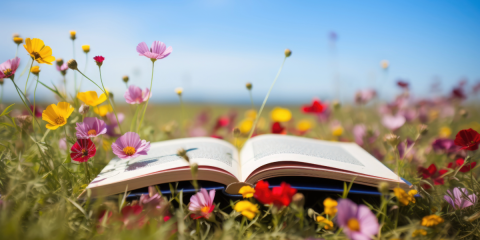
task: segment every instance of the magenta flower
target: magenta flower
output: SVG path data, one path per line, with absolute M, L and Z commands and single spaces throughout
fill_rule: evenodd
M 209 219 L 214 208 L 213 202 L 215 195 L 215 191 L 214 189 L 207 192 L 207 190 L 201 187 L 200 192 L 199 192 L 194 195 L 190 198 L 189 210 L 195 214 L 190 215 L 193 219 L 197 219 L 202 218 Z
M 64 63 L 60 66 L 56 65 L 56 69 L 61 72 L 62 72 L 62 75 L 64 71 L 68 70 L 68 63 L 66 62 Z
M 392 131 L 394 131 L 398 129 L 405 124 L 406 120 L 404 116 L 400 115 L 394 115 L 396 116 L 389 115 L 385 115 L 382 119 L 382 123 L 384 126 Z
M 453 189 L 453 193 L 449 190 L 448 189 L 448 194 L 444 195 L 444 199 L 455 209 L 457 210 L 459 209 L 463 209 L 473 205 L 477 202 L 477 198 L 475 194 L 468 195 L 469 193 L 467 189 L 465 188 L 460 188 L 456 187 Z M 451 195 L 452 197 L 453 195 L 454 199 L 452 199 Z
M 159 59 L 162 59 L 170 55 L 172 51 L 172 47 L 171 46 L 167 48 L 166 49 L 166 45 L 162 42 L 158 41 L 154 41 L 150 50 L 145 42 L 140 42 L 142 43 L 138 44 L 136 49 L 140 56 L 144 56 L 151 59 L 153 61 L 155 61 Z
M 143 90 L 140 88 L 136 86 L 132 85 L 130 85 L 128 89 L 125 93 L 124 96 L 126 100 L 127 103 L 132 104 L 140 104 L 148 100 L 148 98 L 152 95 L 148 88 L 145 88 L 145 90 Z
M 72 146 L 70 150 L 71 150 L 70 157 L 71 155 L 72 160 L 79 162 L 86 162 L 91 158 L 95 156 L 96 152 L 96 147 L 93 142 L 89 139 L 77 139 L 77 142 Z
M 141 155 L 147 155 L 147 153 L 150 149 L 150 142 L 146 142 L 146 140 L 141 140 L 138 134 L 134 132 L 127 132 L 122 136 L 117 139 L 115 143 L 112 144 L 113 153 L 122 159 L 128 159 L 137 157 Z
M 368 240 L 378 233 L 379 227 L 378 221 L 376 217 L 370 210 L 368 207 L 362 204 L 358 205 L 354 203 L 348 199 L 340 199 L 337 207 L 338 213 L 336 219 L 337 224 L 342 228 L 344 232 L 350 239 L 361 240 Z
M 12 78 L 12 80 L 15 73 L 18 68 L 20 62 L 20 58 L 16 57 L 14 59 L 10 59 L 0 65 L 0 79 L 5 78 Z
M 107 131 L 106 125 L 104 121 L 94 117 L 86 117 L 83 122 L 80 123 L 76 123 L 76 134 L 77 138 L 82 139 L 90 138 L 92 137 L 96 137 L 102 134 L 105 134 Z
M 102 56 L 96 56 L 93 58 L 96 63 L 99 67 L 104 63 L 102 62 L 106 59 Z

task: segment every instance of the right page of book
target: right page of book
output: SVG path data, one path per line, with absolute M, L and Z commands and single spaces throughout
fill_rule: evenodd
M 258 168 L 271 163 L 292 162 L 298 162 L 312 164 L 349 171 L 394 181 L 401 181 L 397 175 L 375 158 L 355 143 L 347 143 L 326 141 L 292 136 L 267 134 L 255 137 L 246 142 L 240 154 L 241 164 L 241 180 L 246 181 L 251 174 Z M 286 163 L 286 167 L 290 166 Z

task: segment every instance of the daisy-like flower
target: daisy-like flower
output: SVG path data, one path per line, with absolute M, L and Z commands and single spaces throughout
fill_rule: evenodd
M 457 133 L 454 143 L 458 146 L 462 147 L 462 149 L 468 150 L 472 151 L 477 150 L 480 143 L 480 134 L 474 130 L 470 128 L 471 129 L 462 130 Z
M 211 214 L 214 209 L 214 205 L 213 202 L 215 195 L 215 191 L 214 189 L 207 192 L 207 190 L 201 187 L 200 192 L 199 192 L 194 195 L 190 198 L 189 210 L 195 213 L 190 216 L 194 219 L 197 219 L 202 218 L 209 219 L 212 214 Z
M 43 40 L 36 38 L 32 38 L 34 39 L 27 38 L 26 40 L 26 44 L 23 45 L 26 50 L 34 60 L 41 64 L 45 63 L 52 66 L 52 62 L 56 60 L 54 56 L 52 56 L 52 50 L 49 46 L 45 46 Z
M 96 137 L 107 132 L 106 124 L 104 121 L 94 117 L 86 117 L 83 122 L 80 123 L 76 123 L 77 127 L 76 128 L 76 134 L 77 138 L 82 139 L 90 138 L 92 137 Z
M 130 85 L 128 89 L 125 93 L 124 96 L 126 100 L 127 103 L 132 104 L 140 104 L 148 100 L 149 97 L 151 97 L 151 93 L 148 88 L 145 88 L 145 90 L 143 90 L 140 88 L 136 86 L 132 85 Z
M 84 102 L 86 104 L 90 106 L 94 107 L 102 103 L 107 100 L 107 99 L 106 95 L 102 93 L 99 98 L 98 95 L 95 91 L 88 91 L 86 92 L 80 92 L 77 94 L 77 98 Z
M 340 199 L 338 206 L 338 214 L 336 218 L 337 225 L 343 228 L 344 233 L 351 239 L 360 240 L 368 240 L 378 233 L 379 227 L 378 221 L 375 215 L 370 210 L 368 207 L 362 204 L 358 205 L 354 203 L 348 199 Z
M 106 59 L 102 56 L 96 56 L 93 58 L 98 66 L 100 66 L 104 63 L 102 62 Z
M 171 46 L 167 48 L 165 44 L 162 42 L 158 41 L 154 41 L 150 50 L 145 42 L 140 42 L 142 43 L 138 44 L 136 49 L 140 56 L 144 56 L 151 59 L 153 61 L 155 61 L 159 59 L 162 59 L 170 55 L 172 51 L 172 47 Z
M 41 71 L 39 66 L 33 66 L 30 71 L 31 73 L 38 76 L 38 75 L 40 72 Z
M 86 53 L 90 52 L 90 45 L 82 45 L 82 50 Z
M 47 107 L 46 110 L 43 111 L 42 116 L 42 120 L 43 120 L 49 123 L 46 126 L 46 128 L 53 130 L 57 129 L 59 127 L 64 126 L 67 122 L 68 117 L 71 115 L 74 110 L 74 109 L 69 103 L 65 102 L 59 102 L 58 105 L 52 104 Z
M 77 139 L 77 142 L 71 147 L 71 151 L 70 155 L 72 159 L 73 160 L 79 162 L 85 162 L 89 160 L 91 158 L 95 156 L 96 152 L 96 148 L 93 142 L 89 139 Z
M 127 132 L 122 136 L 117 139 L 115 143 L 112 144 L 113 153 L 122 159 L 128 159 L 137 157 L 141 155 L 147 155 L 147 153 L 150 149 L 150 143 L 145 140 L 141 140 L 138 134 L 134 132 Z
M 0 79 L 5 78 L 10 78 L 13 80 L 14 75 L 16 71 L 18 68 L 20 62 L 20 58 L 16 57 L 15 58 L 7 60 L 7 61 L 1 64 L 0 65 Z

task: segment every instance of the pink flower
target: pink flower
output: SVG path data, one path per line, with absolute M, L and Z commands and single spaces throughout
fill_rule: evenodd
M 84 122 L 78 123 L 76 123 L 76 134 L 77 138 L 82 139 L 90 138 L 92 137 L 96 137 L 102 134 L 105 134 L 107 131 L 106 125 L 104 121 L 94 117 L 85 117 Z
M 371 89 L 365 89 L 367 90 L 362 90 L 357 92 L 355 96 L 355 102 L 359 104 L 366 104 L 375 97 L 376 97 L 377 94 L 375 90 Z
M 150 50 L 145 42 L 140 42 L 142 43 L 138 44 L 136 49 L 140 56 L 144 56 L 151 59 L 153 61 L 160 59 L 162 59 L 170 55 L 172 51 L 172 47 L 171 46 L 167 48 L 166 49 L 166 45 L 162 42 L 158 41 L 154 41 Z
M 396 116 L 388 115 L 387 115 L 382 118 L 382 124 L 387 128 L 393 131 L 397 130 L 398 129 L 405 124 L 406 120 L 404 116 L 400 115 L 394 115 Z
M 104 63 L 102 62 L 106 59 L 102 56 L 96 56 L 93 58 L 98 66 L 100 66 Z
M 112 144 L 113 153 L 122 159 L 128 159 L 137 157 L 141 155 L 147 155 L 147 153 L 150 149 L 150 142 L 146 142 L 146 140 L 141 140 L 138 134 L 134 132 L 128 132 L 116 140 L 116 142 Z
M 10 59 L 0 65 L 0 79 L 3 78 L 12 78 L 12 80 L 15 73 L 18 68 L 20 62 L 20 58 L 16 57 L 14 59 Z
M 477 202 L 477 198 L 475 194 L 468 195 L 470 194 L 466 188 L 460 188 L 456 187 L 453 189 L 453 193 L 449 190 L 448 189 L 448 194 L 444 195 L 444 199 L 455 209 L 461 209 L 466 208 L 473 205 Z M 455 197 L 453 198 L 453 200 L 451 196 Z
M 358 205 L 354 203 L 348 199 L 340 199 L 337 207 L 338 211 L 336 221 L 339 227 L 343 228 L 344 233 L 351 239 L 360 240 L 369 240 L 378 233 L 379 227 L 378 221 L 375 215 L 370 210 L 368 207 L 362 204 Z
M 132 104 L 140 104 L 148 100 L 148 98 L 152 95 L 148 88 L 144 88 L 146 89 L 142 91 L 141 88 L 138 87 L 133 85 L 130 85 L 128 89 L 125 93 L 124 96 L 126 100 L 127 103 Z
M 215 196 L 215 191 L 214 189 L 209 191 L 208 193 L 206 189 L 202 188 L 201 187 L 200 192 L 199 192 L 194 195 L 190 198 L 189 210 L 195 213 L 190 216 L 194 219 L 204 218 L 206 219 L 210 218 L 211 214 L 214 209 L 213 201 Z
M 68 70 L 68 63 L 66 62 L 64 63 L 60 66 L 56 65 L 56 69 L 61 72 Z

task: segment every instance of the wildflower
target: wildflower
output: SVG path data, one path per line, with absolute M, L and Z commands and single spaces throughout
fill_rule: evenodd
M 77 142 L 71 147 L 71 151 L 70 155 L 72 159 L 73 160 L 79 162 L 85 162 L 89 160 L 91 158 L 95 156 L 96 152 L 96 148 L 93 142 L 89 139 L 77 139 Z
M 142 227 L 145 223 L 145 217 L 146 216 L 142 215 L 143 207 L 138 205 L 129 205 L 131 206 L 127 206 L 123 207 L 121 211 L 122 215 L 122 220 L 124 224 L 124 225 L 127 229 L 138 228 Z
M 423 229 L 419 229 L 415 230 L 412 234 L 412 237 L 416 237 L 420 235 L 426 236 L 427 235 L 427 231 Z
M 105 134 L 107 130 L 106 125 L 104 121 L 94 117 L 86 117 L 83 122 L 80 123 L 76 123 L 76 134 L 77 138 L 82 139 L 94 137 L 96 137 L 102 134 Z
M 239 193 L 240 194 L 242 194 L 243 198 L 250 198 L 254 196 L 255 190 L 255 189 L 250 186 L 244 186 L 240 188 Z
M 229 126 L 230 124 L 230 120 L 229 118 L 225 116 L 222 116 L 218 118 L 214 127 L 213 130 L 214 133 L 220 129 L 220 128 Z
M 304 120 L 299 121 L 297 125 L 297 129 L 301 132 L 305 132 L 311 129 L 313 125 L 311 121 L 306 119 Z
M 439 131 L 439 137 L 444 138 L 449 138 L 452 133 L 452 131 L 449 127 L 445 126 L 443 127 L 441 127 Z
M 397 82 L 397 86 L 399 86 L 399 87 L 404 89 L 408 89 L 409 85 L 409 83 L 405 81 L 400 80 L 398 81 Z
M 332 129 L 332 134 L 333 136 L 337 136 L 337 137 L 342 135 L 344 130 L 342 126 L 338 125 L 336 126 Z
M 215 195 L 215 190 L 213 189 L 208 192 L 207 193 L 207 189 L 201 188 L 199 192 L 194 195 L 190 198 L 189 210 L 194 213 L 190 216 L 194 219 L 197 219 L 202 218 L 209 219 L 212 215 L 214 208 L 215 207 L 213 203 Z
M 38 76 L 39 72 L 40 74 L 40 70 L 39 66 L 33 66 L 30 70 L 31 73 Z
M 460 158 L 454 162 L 450 162 L 447 166 L 448 168 L 455 169 L 463 165 L 465 161 L 464 159 Z M 476 165 L 478 163 L 474 162 L 470 162 L 472 163 L 466 164 L 462 167 L 461 167 L 459 171 L 463 173 L 466 173 L 473 169 Z
M 463 88 L 459 87 L 455 87 L 457 88 L 452 89 L 451 96 L 451 98 L 461 100 L 463 100 L 467 98 L 464 92 Z
M 20 62 L 20 58 L 16 57 L 15 58 L 7 60 L 7 61 L 1 64 L 0 65 L 0 79 L 7 78 L 11 78 L 13 81 L 14 75 L 15 73 L 18 68 Z
M 326 198 L 323 203 L 324 205 L 324 210 L 325 214 L 326 214 L 332 217 L 336 215 L 337 211 L 337 205 L 338 205 L 337 201 L 334 200 L 330 198 Z
M 278 122 L 274 122 L 272 125 L 271 130 L 272 133 L 277 134 L 286 134 L 285 128 Z
M 434 184 L 435 185 L 442 185 L 444 184 L 444 180 L 442 176 L 444 174 L 448 171 L 446 170 L 439 170 L 437 173 L 437 169 L 435 165 L 436 164 L 432 164 L 427 168 L 419 167 L 418 171 L 422 174 L 422 178 L 425 179 L 431 178 Z M 424 188 L 429 188 L 429 185 L 425 185 Z
M 129 81 L 129 77 L 126 75 L 125 74 L 122 78 L 123 82 L 127 83 Z
M 304 113 L 308 113 L 319 114 L 325 111 L 325 110 L 327 106 L 321 103 L 319 99 L 314 99 L 311 105 L 304 105 L 302 108 L 302 110 Z
M 473 151 L 478 149 L 478 146 L 480 142 L 480 134 L 471 128 L 466 130 L 462 130 L 458 132 L 454 141 L 455 145 L 460 146 L 462 150 L 463 149 Z
M 28 38 L 26 40 L 26 44 L 24 44 L 24 47 L 29 54 L 32 58 L 34 60 L 41 64 L 44 63 L 49 64 L 47 65 L 52 65 L 52 62 L 55 61 L 55 57 L 52 56 L 52 50 L 49 46 L 45 46 L 44 42 L 41 39 L 35 38 L 32 39 Z
M 82 101 L 86 104 L 90 106 L 94 107 L 102 103 L 107 100 L 107 99 L 106 95 L 102 93 L 99 98 L 96 91 L 88 91 L 86 92 L 80 92 L 77 94 L 77 98 Z
M 115 130 L 120 123 L 123 122 L 125 116 L 121 113 L 118 113 L 118 123 L 114 113 L 106 113 L 105 116 L 108 120 L 107 130 L 106 134 L 109 136 L 113 137 L 117 137 L 120 135 L 116 133 Z
M 381 68 L 383 69 L 387 69 L 389 66 L 389 61 L 387 60 L 382 60 L 380 63 Z
M 77 69 L 78 65 L 76 61 L 77 60 L 71 59 L 67 62 L 67 65 L 70 69 L 75 70 L 79 70 Z
M 292 114 L 289 110 L 285 108 L 276 107 L 271 111 L 270 116 L 273 122 L 288 122 L 292 118 Z
M 124 95 L 126 102 L 130 104 L 140 104 L 148 100 L 149 97 L 151 97 L 151 93 L 148 88 L 145 88 L 145 90 L 143 90 L 140 88 L 136 86 L 132 85 L 130 85 Z
M 73 31 L 73 30 L 69 32 L 70 34 L 70 36 L 71 40 L 75 40 L 76 38 L 76 31 Z
M 415 203 L 415 198 L 414 196 L 419 192 L 416 190 L 411 190 L 407 193 L 401 188 L 397 188 L 394 188 L 394 193 L 397 198 L 402 205 L 407 206 L 410 202 Z
M 253 89 L 252 88 L 252 84 L 250 83 L 246 83 L 246 88 L 249 90 Z
M 250 132 L 250 131 L 253 126 L 253 122 L 254 124 L 253 120 L 249 119 L 245 119 L 241 122 L 240 123 L 239 128 L 240 132 L 245 134 Z
M 240 136 L 241 132 L 239 128 L 237 127 L 235 127 L 232 132 L 234 137 L 237 138 Z
M 33 107 L 35 106 L 31 105 L 29 105 L 31 106 L 29 107 L 32 112 L 34 113 L 35 117 L 42 117 L 42 112 L 38 106 Z M 29 112 L 25 111 L 25 114 L 29 114 Z
M 20 123 L 23 127 L 27 126 L 31 123 L 33 119 L 31 115 L 20 115 L 22 116 L 18 116 L 17 118 Z
M 64 64 L 64 60 L 61 58 L 57 58 L 56 61 L 56 65 L 58 66 L 62 66 Z
M 285 57 L 290 57 L 292 53 L 290 49 L 285 49 L 285 53 L 284 51 L 285 55 Z
M 323 228 L 327 230 L 332 229 L 333 227 L 333 222 L 329 220 L 324 217 L 319 215 L 320 216 L 317 216 L 315 220 L 316 220 L 317 223 L 324 224 Z
M 22 38 L 18 36 L 14 36 L 13 39 L 14 43 L 16 43 L 18 45 L 23 43 L 23 38 Z
M 255 110 L 251 109 L 252 110 L 247 110 L 245 113 L 245 118 L 252 120 L 255 120 L 257 116 L 257 112 Z
M 398 114 L 394 116 L 390 115 L 387 115 L 383 116 L 382 121 L 382 123 L 384 126 L 392 131 L 394 131 L 398 129 L 405 124 L 406 120 L 404 116 Z
M 367 90 L 363 90 L 356 92 L 355 97 L 355 102 L 358 104 L 366 104 L 371 100 L 377 96 L 377 94 L 375 90 L 371 89 L 365 89 Z
M 288 184 L 283 181 L 279 187 L 274 187 L 271 191 L 269 188 L 269 183 L 261 180 L 256 184 L 255 188 L 255 192 L 254 197 L 260 202 L 264 204 L 273 204 L 278 207 L 290 205 L 293 195 L 298 191 L 292 187 Z
M 241 213 L 242 215 L 246 217 L 250 220 L 252 220 L 256 215 L 259 211 L 257 205 L 245 200 L 235 203 L 234 210 Z
M 103 61 L 106 59 L 102 56 L 96 56 L 92 59 L 94 59 L 97 65 L 97 66 L 101 67 L 103 63 Z
M 46 126 L 46 128 L 53 130 L 57 129 L 59 127 L 64 126 L 67 122 L 68 117 L 71 115 L 74 110 L 74 109 L 69 103 L 65 102 L 59 102 L 58 105 L 52 104 L 47 107 L 46 110 L 43 111 L 42 116 L 42 120 L 49 122 Z
M 460 147 L 455 145 L 454 142 L 454 140 L 443 138 L 444 139 L 440 138 L 441 139 L 436 139 L 432 144 L 432 148 L 436 151 L 444 151 L 448 154 L 449 153 L 453 153 L 457 152 L 462 149 Z
M 348 199 L 340 199 L 338 206 L 338 214 L 336 218 L 336 221 L 339 227 L 343 228 L 344 233 L 351 239 L 370 239 L 377 233 L 379 229 L 379 225 L 376 216 L 372 213 L 368 207 L 362 204 L 358 205 L 354 203 Z
M 128 159 L 137 157 L 140 155 L 147 155 L 147 153 L 150 149 L 150 142 L 146 142 L 146 140 L 141 140 L 138 134 L 133 132 L 128 132 L 116 140 L 116 142 L 112 144 L 113 153 L 122 159 Z
M 156 193 L 151 195 L 143 194 L 142 194 L 139 200 L 139 205 L 146 209 L 149 214 L 156 216 L 162 215 L 162 213 L 166 211 L 166 207 L 168 203 L 162 198 L 160 194 Z
M 175 88 L 175 93 L 176 91 L 177 95 L 181 96 L 183 92 L 183 88 L 179 87 L 177 88 Z
M 56 69 L 61 72 L 61 73 L 64 77 L 66 74 L 66 72 L 68 69 L 69 68 L 67 63 L 63 63 L 60 65 L 57 64 L 56 67 Z
M 461 188 L 455 187 L 453 190 L 453 194 L 450 190 L 446 191 L 449 193 L 444 195 L 444 199 L 455 209 L 463 209 L 473 205 L 476 204 L 477 200 L 477 196 L 474 194 L 469 195 L 469 191 L 465 188 Z M 451 196 L 453 196 L 453 200 L 452 198 Z
M 400 142 L 400 137 L 392 133 L 388 134 L 384 136 L 384 141 L 388 143 L 393 147 L 396 147 Z
M 439 224 L 444 222 L 444 219 L 441 217 L 437 215 L 433 214 L 434 215 L 431 215 L 423 217 L 421 224 L 422 226 L 429 227 L 435 226 Z
M 90 45 L 82 45 L 82 50 L 86 53 L 88 53 L 90 50 Z
M 140 42 L 142 43 L 138 44 L 136 49 L 140 56 L 144 56 L 151 59 L 153 62 L 157 60 L 162 59 L 170 55 L 172 51 L 172 47 L 171 46 L 167 48 L 165 44 L 162 42 L 158 41 L 154 41 L 151 48 L 149 50 L 147 44 L 144 42 Z

